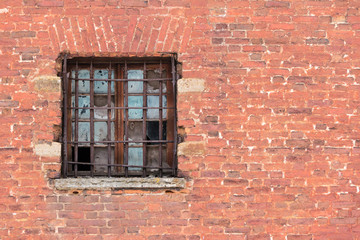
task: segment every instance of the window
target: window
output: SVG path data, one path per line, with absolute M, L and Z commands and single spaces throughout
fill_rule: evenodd
M 176 70 L 175 59 L 173 55 L 170 57 L 146 58 L 81 58 L 63 59 L 63 163 L 62 171 L 64 177 L 95 176 L 121 177 L 138 176 L 176 176 L 177 172 L 176 145 Z

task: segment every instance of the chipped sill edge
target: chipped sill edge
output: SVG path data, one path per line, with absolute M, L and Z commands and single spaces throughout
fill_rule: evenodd
M 185 188 L 186 181 L 185 178 L 155 178 L 150 177 L 146 178 L 106 178 L 104 177 L 100 178 L 96 178 L 85 177 L 81 178 L 69 178 L 55 179 L 54 181 L 56 190 L 101 190 L 124 189 L 180 189 Z

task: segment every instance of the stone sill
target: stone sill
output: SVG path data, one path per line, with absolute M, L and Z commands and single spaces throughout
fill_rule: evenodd
M 107 178 L 103 177 L 99 178 L 92 178 L 89 177 L 85 178 L 71 178 L 55 179 L 55 188 L 58 190 L 100 190 L 123 189 L 174 189 L 185 188 L 185 184 L 186 182 L 184 178 Z

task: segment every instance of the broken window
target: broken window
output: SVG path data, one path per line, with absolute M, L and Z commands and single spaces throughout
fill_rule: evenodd
M 177 171 L 176 156 L 176 71 L 175 59 L 172 57 L 129 59 L 80 58 L 64 59 L 63 70 L 64 103 L 63 146 L 63 177 L 92 176 L 161 176 L 175 176 Z

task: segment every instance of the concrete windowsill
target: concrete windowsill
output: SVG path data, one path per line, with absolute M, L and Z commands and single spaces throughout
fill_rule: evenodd
M 73 178 L 55 179 L 55 188 L 59 190 L 98 190 L 121 189 L 165 189 L 184 188 L 186 181 L 184 178 L 133 178 L 104 178 L 106 177 L 99 178 L 93 178 Z

